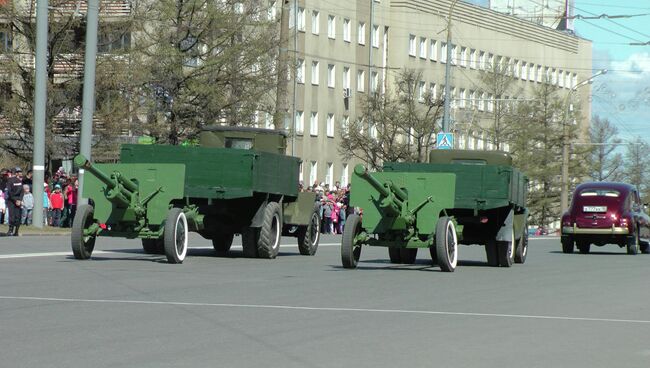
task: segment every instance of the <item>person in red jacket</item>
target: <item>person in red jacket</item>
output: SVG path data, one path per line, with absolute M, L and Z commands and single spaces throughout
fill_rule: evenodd
M 56 184 L 54 190 L 50 196 L 50 205 L 52 209 L 52 226 L 59 227 L 61 226 L 61 216 L 64 206 L 64 200 L 63 195 L 61 192 L 61 186 L 58 184 Z

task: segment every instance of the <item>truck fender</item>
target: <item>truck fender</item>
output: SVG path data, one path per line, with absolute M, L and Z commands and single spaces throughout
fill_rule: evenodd
M 499 230 L 496 236 L 496 241 L 501 241 L 510 242 L 515 240 L 511 238 L 513 234 L 514 211 L 515 210 L 511 208 L 503 224 Z

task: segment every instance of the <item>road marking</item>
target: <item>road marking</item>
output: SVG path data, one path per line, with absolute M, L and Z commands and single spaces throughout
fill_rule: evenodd
M 389 309 L 354 308 L 336 307 L 316 307 L 281 305 L 217 303 L 183 302 L 161 301 L 131 300 L 91 299 L 61 298 L 39 297 L 0 296 L 1 300 L 42 301 L 50 302 L 83 303 L 122 304 L 147 305 L 178 306 L 195 307 L 232 308 L 261 309 L 290 310 L 312 311 L 339 312 L 373 313 L 390 314 L 433 315 L 503 318 L 528 319 L 593 322 L 625 323 L 632 324 L 650 324 L 650 320 L 615 319 L 611 318 L 597 318 L 539 315 L 504 314 L 494 313 L 451 312 L 439 311 L 415 310 Z

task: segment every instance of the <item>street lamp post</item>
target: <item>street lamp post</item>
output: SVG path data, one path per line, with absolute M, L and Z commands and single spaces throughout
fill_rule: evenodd
M 562 176 L 561 199 L 561 213 L 566 212 L 568 208 L 569 174 L 569 148 L 570 144 L 568 134 L 568 122 L 570 117 L 571 105 L 572 107 L 571 101 L 573 93 L 579 88 L 592 82 L 594 78 L 607 73 L 607 69 L 603 69 L 598 72 L 587 79 L 573 86 L 569 91 L 566 98 L 567 105 L 565 118 L 563 126 L 563 138 L 562 161 Z

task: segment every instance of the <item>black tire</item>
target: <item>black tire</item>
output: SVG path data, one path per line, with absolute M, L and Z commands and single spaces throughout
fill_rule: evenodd
M 347 218 L 342 238 L 341 247 L 341 256 L 343 268 L 352 269 L 356 268 L 360 257 L 361 249 L 361 244 L 355 243 L 354 238 L 362 231 L 361 222 L 361 218 L 356 214 L 352 214 Z
M 486 256 L 488 265 L 492 267 L 498 267 L 499 263 L 498 255 L 497 244 L 496 240 L 492 239 L 491 239 L 486 242 L 485 247 Z
M 173 208 L 169 211 L 165 222 L 163 240 L 165 254 L 169 263 L 176 264 L 181 264 L 186 257 L 188 245 L 188 226 L 186 216 L 180 208 Z
M 300 254 L 303 255 L 314 256 L 318 248 L 320 237 L 320 223 L 321 221 L 318 210 L 316 207 L 312 214 L 308 225 L 299 227 L 297 236 L 298 242 L 298 246 Z
M 83 231 L 93 224 L 94 220 L 93 216 L 94 210 L 92 206 L 86 204 L 82 204 L 77 209 L 71 232 L 71 245 L 74 257 L 79 260 L 86 260 L 90 258 L 94 249 L 96 238 L 96 236 L 85 236 Z
M 406 264 L 414 264 L 416 261 L 418 248 L 398 248 L 400 252 L 401 259 L 401 263 Z
M 647 243 L 640 243 L 640 247 L 639 248 L 641 253 L 646 254 L 650 253 L 650 245 Z
M 436 247 L 434 246 L 429 247 L 430 254 L 432 261 L 432 265 L 435 266 L 438 264 Z
M 626 245 L 627 250 L 627 254 L 634 255 L 638 254 L 640 245 L 638 231 L 635 231 L 634 235 L 628 237 Z
M 510 236 L 511 241 L 497 241 L 497 247 L 498 253 L 499 263 L 501 267 L 510 267 L 514 264 L 515 250 L 515 245 L 516 243 L 514 233 L 514 226 L 511 230 L 511 238 Z
M 269 202 L 266 206 L 262 226 L 259 231 L 259 238 L 257 244 L 258 255 L 260 258 L 275 259 L 279 251 L 283 225 L 280 205 L 276 202 Z
M 458 256 L 458 243 L 457 236 L 454 224 L 450 217 L 443 216 L 439 218 L 436 227 L 436 235 L 435 233 L 436 245 L 437 263 L 443 272 L 453 272 L 457 266 Z
M 389 246 L 388 250 L 390 262 L 394 264 L 401 264 L 402 262 L 401 253 L 400 248 L 390 247 Z
M 574 240 L 569 236 L 562 236 L 561 238 L 562 252 L 566 254 L 570 254 L 574 252 Z
M 515 253 L 515 263 L 520 264 L 524 264 L 526 260 L 528 248 L 528 238 L 527 223 L 524 223 L 524 230 L 517 244 L 517 247 Z
M 223 255 L 227 254 L 231 247 L 233 242 L 234 234 L 232 233 L 218 233 L 213 235 L 212 240 L 213 247 L 218 255 Z
M 160 255 L 164 254 L 164 248 L 163 241 L 160 239 L 141 239 L 143 249 L 146 254 L 155 254 Z
M 587 254 L 590 252 L 590 248 L 591 244 L 587 242 L 579 242 L 576 244 L 580 254 Z
M 255 228 L 249 227 L 250 228 L 245 228 L 241 235 L 242 235 L 242 240 L 243 256 L 246 258 L 258 258 L 257 244 L 259 237 L 259 228 Z

